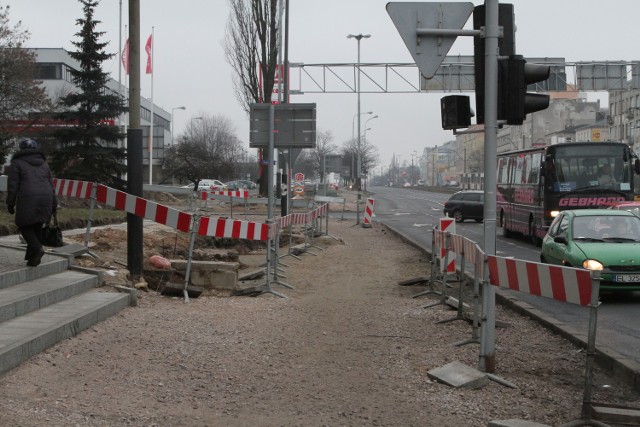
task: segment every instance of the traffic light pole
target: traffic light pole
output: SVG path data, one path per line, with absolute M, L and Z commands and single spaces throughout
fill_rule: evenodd
M 498 24 L 498 0 L 485 0 L 485 15 L 486 19 L 484 31 L 485 37 L 485 97 L 484 102 L 485 126 L 484 171 L 492 171 L 497 170 L 497 138 L 498 122 L 497 118 L 498 102 L 498 45 L 500 34 L 500 28 Z M 484 321 L 482 322 L 480 352 L 479 369 L 492 374 L 495 370 L 495 287 L 490 285 L 485 281 L 483 292 Z M 485 177 L 484 200 L 484 235 L 483 248 L 486 255 L 496 255 L 496 204 L 497 174 L 487 173 Z

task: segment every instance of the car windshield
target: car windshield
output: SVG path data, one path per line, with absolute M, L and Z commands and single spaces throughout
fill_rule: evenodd
M 573 221 L 572 230 L 573 241 L 598 241 L 612 243 L 640 242 L 640 218 L 633 216 L 612 216 L 585 216 L 575 217 Z

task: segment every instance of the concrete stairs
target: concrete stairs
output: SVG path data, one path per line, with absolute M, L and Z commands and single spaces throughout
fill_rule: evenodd
M 25 267 L 24 250 L 0 246 L 0 277 L 0 373 L 10 370 L 29 358 L 62 340 L 71 337 L 119 312 L 130 304 L 130 295 L 126 293 L 117 293 L 97 288 L 102 281 L 99 273 L 77 269 L 70 265 L 72 257 L 58 256 L 47 253 L 38 267 Z

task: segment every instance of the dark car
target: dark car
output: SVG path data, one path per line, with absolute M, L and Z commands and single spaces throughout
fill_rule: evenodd
M 484 201 L 484 191 L 460 191 L 453 194 L 444 205 L 444 215 L 455 218 L 456 222 L 461 222 L 467 219 L 473 219 L 481 223 L 483 219 Z

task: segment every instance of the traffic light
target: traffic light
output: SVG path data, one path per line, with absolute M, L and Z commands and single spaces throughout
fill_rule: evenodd
M 475 78 L 476 122 L 478 125 L 484 123 L 484 98 L 485 72 L 485 39 L 479 36 L 474 36 L 474 68 Z M 503 27 L 503 35 L 498 41 L 499 56 L 509 56 L 515 54 L 514 10 L 513 5 L 500 3 L 498 7 L 498 25 Z M 475 30 L 479 30 L 484 27 L 486 22 L 484 5 L 479 5 L 474 8 L 473 17 L 473 26 Z
M 498 115 L 498 119 L 506 120 L 508 125 L 521 125 L 527 114 L 545 109 L 549 106 L 550 95 L 527 93 L 527 85 L 549 79 L 550 71 L 550 66 L 535 64 L 528 64 L 521 55 L 510 55 L 508 59 L 499 61 Z
M 474 115 L 470 108 L 470 101 L 468 96 L 458 95 L 452 95 L 441 98 L 441 115 L 442 127 L 444 130 L 448 130 L 462 128 L 467 128 L 471 126 L 471 117 Z

